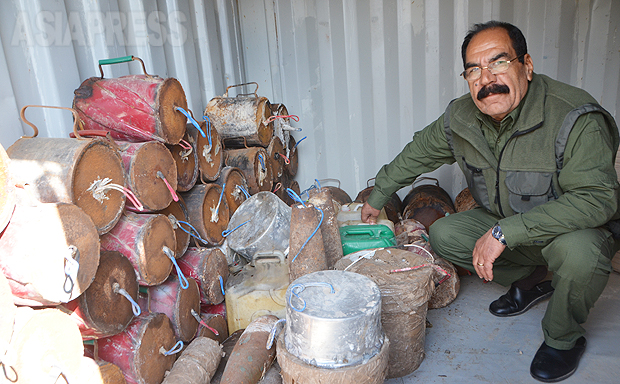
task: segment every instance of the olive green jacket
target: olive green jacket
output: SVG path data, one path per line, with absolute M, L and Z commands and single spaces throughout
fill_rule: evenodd
M 498 124 L 478 110 L 469 93 L 453 101 L 441 117 L 421 131 L 415 133 L 413 139 L 391 163 L 383 166 L 376 176 L 375 187 L 368 200 L 369 204 L 377 209 L 383 206 L 394 192 L 410 184 L 421 174 L 432 171 L 444 164 L 458 163 L 478 204 L 497 216 L 509 247 L 521 245 L 544 245 L 557 236 L 574 230 L 597 227 L 619 217 L 618 186 L 614 163 L 619 141 L 617 125 L 606 111 L 588 109 L 570 125 L 563 138 L 559 134 L 562 124 L 569 113 L 585 105 L 597 107 L 596 101 L 583 90 L 553 80 L 546 76 L 534 74 L 526 95 L 518 106 Z

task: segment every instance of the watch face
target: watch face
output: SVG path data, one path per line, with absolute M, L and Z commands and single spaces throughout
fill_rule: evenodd
M 499 225 L 495 225 L 492 229 L 492 236 L 497 239 L 501 236 L 501 227 Z

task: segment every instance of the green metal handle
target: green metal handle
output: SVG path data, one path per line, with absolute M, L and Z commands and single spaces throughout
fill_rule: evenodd
M 99 67 L 101 75 L 101 78 L 104 78 L 103 69 L 102 70 L 102 65 L 107 65 L 123 63 L 132 61 L 136 60 L 140 62 L 142 66 L 143 71 L 146 76 L 150 76 L 147 72 L 145 68 L 144 62 L 139 58 L 135 56 L 131 55 L 120 57 L 116 58 L 106 59 L 99 60 Z

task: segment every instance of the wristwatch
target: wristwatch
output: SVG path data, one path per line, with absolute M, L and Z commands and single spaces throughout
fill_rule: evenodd
M 504 235 L 500 226 L 497 222 L 492 228 L 491 235 L 496 239 L 502 244 L 505 246 L 507 245 Z

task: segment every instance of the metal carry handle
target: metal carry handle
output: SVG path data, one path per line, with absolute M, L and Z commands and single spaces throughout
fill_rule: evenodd
M 331 178 L 327 178 L 325 179 L 319 179 L 318 182 L 322 184 L 321 185 L 325 182 L 333 182 L 337 183 L 337 188 L 340 188 L 340 180 L 338 179 Z
M 78 125 L 80 129 L 82 126 L 82 122 L 76 110 L 72 108 L 64 107 L 51 106 L 37 105 L 25 105 L 20 112 L 20 116 L 23 121 L 34 129 L 34 134 L 31 136 L 21 136 L 21 138 L 34 138 L 38 136 L 38 128 L 32 123 L 26 119 L 25 114 L 25 110 L 29 107 L 34 107 L 55 109 L 59 109 L 68 110 L 72 112 L 74 117 L 73 129 L 73 133 L 77 139 L 83 139 L 78 132 Z
M 109 131 L 101 130 L 80 130 L 81 134 L 80 135 L 81 138 L 86 137 L 103 137 L 109 142 L 112 147 L 119 151 L 120 151 L 120 147 L 118 145 L 111 136 L 111 134 Z M 72 138 L 76 137 L 74 132 L 73 132 L 68 135 Z
M 104 74 L 103 72 L 102 65 L 106 65 L 117 64 L 126 62 L 130 62 L 136 60 L 140 62 L 142 66 L 143 71 L 145 75 L 150 77 L 151 75 L 147 73 L 144 62 L 139 58 L 135 56 L 131 55 L 115 58 L 99 60 L 99 69 L 101 74 L 101 78 L 104 78 Z
M 274 250 L 269 252 L 257 252 L 252 259 L 251 264 L 253 267 L 257 263 L 264 263 L 273 262 L 277 260 L 280 264 L 285 264 L 285 257 L 282 251 Z
M 367 182 L 367 186 L 369 189 L 370 185 L 370 182 L 375 180 L 374 176 L 373 178 L 368 179 Z M 374 181 L 373 184 L 374 186 Z
M 254 82 L 248 82 L 250 83 L 246 83 L 228 86 L 224 95 L 224 97 L 228 97 L 228 90 L 231 88 L 235 87 L 239 87 L 253 84 L 256 85 L 256 88 L 253 93 L 254 96 L 257 97 L 257 91 L 259 86 L 258 83 Z M 245 94 L 248 95 L 250 94 Z

